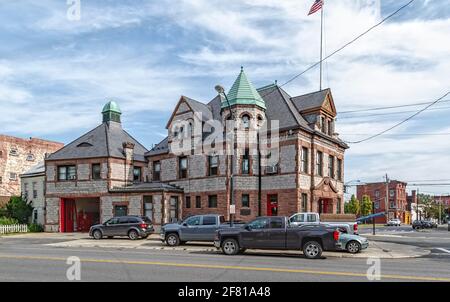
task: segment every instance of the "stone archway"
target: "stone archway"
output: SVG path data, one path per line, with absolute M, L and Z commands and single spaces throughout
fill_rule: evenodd
M 339 196 L 339 192 L 332 182 L 329 177 L 324 177 L 318 185 L 314 187 L 313 192 L 313 203 L 311 208 L 313 212 L 322 213 L 336 213 L 337 209 L 337 203 Z

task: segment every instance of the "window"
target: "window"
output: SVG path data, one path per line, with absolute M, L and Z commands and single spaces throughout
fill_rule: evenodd
M 203 220 L 202 225 L 216 225 L 216 217 L 214 216 L 203 216 Z
M 24 199 L 27 200 L 28 200 L 28 183 L 24 183 L 24 193 L 23 191 Z
M 187 178 L 187 157 L 180 157 L 179 160 L 179 177 L 180 179 Z
M 321 131 L 324 133 L 326 133 L 326 121 L 324 117 L 321 117 Z
M 332 120 L 328 120 L 328 135 L 332 136 L 333 134 L 333 122 Z
M 279 229 L 283 228 L 283 222 L 281 218 L 271 218 L 270 223 L 270 228 L 274 228 Z
M 249 164 L 249 149 L 245 149 L 242 161 L 242 174 L 249 174 L 250 169 Z
M 35 159 L 34 155 L 30 153 L 27 155 L 27 159 L 25 160 L 30 161 L 34 161 Z
M 391 201 L 390 204 L 390 208 L 394 208 L 392 209 L 396 208 L 396 205 L 394 201 Z
M 170 216 L 171 220 L 177 219 L 178 217 L 178 207 L 179 209 L 178 202 L 178 197 L 176 196 L 172 196 L 170 199 L 170 209 L 169 207 L 170 212 Z
M 217 195 L 212 195 L 208 196 L 208 207 L 211 208 L 217 208 Z
M 11 148 L 9 154 L 12 156 L 18 156 L 18 152 L 16 148 Z
M 250 125 L 250 117 L 248 115 L 244 115 L 242 116 L 242 120 L 243 128 L 245 129 L 249 129 Z
M 196 208 L 201 208 L 201 196 L 196 196 Z
M 153 180 L 155 181 L 159 181 L 160 179 L 161 165 L 160 161 L 157 161 L 153 162 Z
M 2 177 L 0 175 L 0 183 L 2 183 Z
M 380 192 L 381 191 L 377 190 L 375 192 L 375 197 L 378 198 L 380 197 Z
M 153 196 L 145 196 L 143 197 L 144 207 L 144 215 L 152 220 L 153 220 Z
M 10 178 L 9 176 L 10 180 L 16 181 L 14 180 L 17 180 L 17 173 L 10 173 Z
M 191 208 L 191 200 L 190 196 L 186 196 L 185 199 L 185 207 L 187 208 Z
M 328 167 L 328 174 L 330 178 L 334 178 L 335 177 L 334 172 L 334 157 L 330 155 L 329 154 Z
M 307 211 L 307 207 L 308 195 L 306 193 L 302 193 L 301 197 L 302 199 L 302 209 L 303 211 Z
M 4 157 L 3 156 L 3 151 L 0 151 L 0 158 Z
M 269 219 L 267 218 L 259 218 L 255 220 L 254 220 L 247 225 L 252 229 L 263 229 L 268 227 L 269 223 Z
M 140 182 L 141 180 L 141 167 L 133 167 L 133 181 L 136 182 Z
M 337 159 L 337 177 L 338 181 L 342 181 L 343 177 L 342 179 L 342 159 Z
M 380 203 L 381 202 L 377 201 L 374 203 L 375 209 L 379 209 L 380 207 Z
M 38 183 L 34 182 L 32 184 L 33 197 L 34 199 L 38 197 L 37 194 L 38 196 L 37 189 L 37 184 Z
M 218 173 L 218 156 L 209 156 L 209 175 L 217 175 Z
M 291 218 L 290 221 L 291 222 L 304 222 L 304 214 L 297 214 Z
M 337 198 L 336 211 L 337 214 L 340 214 L 341 212 L 341 198 Z
M 76 178 L 76 166 L 74 165 L 70 165 L 72 166 L 59 166 L 58 169 L 58 180 L 62 181 L 69 180 L 75 180 Z
M 323 153 L 321 151 L 317 151 L 316 162 L 316 175 L 323 176 Z
M 307 214 L 307 222 L 316 222 L 316 215 L 314 214 Z
M 395 197 L 395 190 L 394 189 L 390 189 L 389 192 L 389 196 L 391 197 Z
M 185 223 L 189 226 L 193 226 L 200 225 L 200 223 L 201 217 L 199 216 L 195 216 L 191 217 L 185 220 Z
M 302 147 L 301 160 L 301 171 L 304 173 L 308 173 L 308 148 L 304 147 Z
M 122 216 L 126 216 L 128 213 L 128 207 L 125 205 L 115 205 L 114 210 L 114 216 L 118 217 Z M 119 223 L 125 223 L 120 220 L 119 219 Z
M 93 180 L 97 180 L 101 179 L 101 165 L 99 164 L 92 164 L 92 178 Z
M 249 194 L 243 194 L 242 197 L 242 207 L 249 207 L 250 205 L 250 199 Z

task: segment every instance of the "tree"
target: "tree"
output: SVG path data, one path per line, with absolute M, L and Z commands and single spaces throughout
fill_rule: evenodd
M 345 213 L 349 213 L 357 215 L 361 214 L 360 213 L 360 204 L 359 200 L 354 196 L 356 195 L 352 195 L 351 200 L 345 204 L 344 208 L 345 212 Z
M 364 195 L 361 202 L 360 203 L 360 210 L 361 216 L 366 216 L 371 214 L 372 212 L 372 202 L 369 195 Z
M 12 196 L 8 204 L 6 206 L 6 213 L 7 217 L 15 219 L 20 223 L 28 223 L 30 217 L 31 217 L 33 209 L 31 205 L 27 204 L 25 200 L 22 199 L 22 197 Z

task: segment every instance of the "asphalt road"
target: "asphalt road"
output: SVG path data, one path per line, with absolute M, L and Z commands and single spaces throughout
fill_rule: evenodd
M 67 281 L 66 272 L 70 266 L 66 262 L 68 257 L 73 256 L 79 257 L 81 261 L 81 281 L 245 281 L 369 281 L 366 274 L 369 267 L 366 259 L 331 258 L 316 260 L 308 260 L 300 256 L 257 254 L 247 254 L 235 256 L 226 256 L 219 253 L 209 252 L 168 251 L 123 249 L 79 248 L 60 248 L 44 245 L 56 240 L 4 237 L 0 239 L 0 281 Z M 393 260 L 381 259 L 381 281 L 450 281 L 450 252 L 447 257 L 429 257 Z

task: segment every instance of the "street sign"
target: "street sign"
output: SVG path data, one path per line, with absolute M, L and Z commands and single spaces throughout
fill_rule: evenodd
M 230 205 L 230 214 L 236 214 L 236 210 L 235 205 Z

